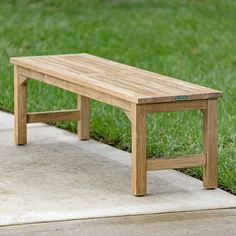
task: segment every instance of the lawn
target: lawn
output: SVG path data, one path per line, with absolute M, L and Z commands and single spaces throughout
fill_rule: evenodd
M 219 156 L 218 160 L 219 168 L 218 182 L 221 188 L 236 194 L 236 23 L 236 0 L 157 0 L 153 1 L 139 0 L 63 0 L 48 0 L 42 1 L 30 0 L 0 1 L 0 109 L 13 112 L 13 69 L 9 62 L 9 57 L 14 56 L 86 52 L 188 81 L 224 91 L 224 98 L 219 100 L 218 110 L 219 114 Z M 148 142 L 147 151 L 148 157 L 154 157 L 184 154 L 201 153 L 202 126 L 201 119 L 201 112 L 189 112 L 157 114 L 148 116 Z M 112 107 L 95 101 L 91 101 L 91 137 L 122 149 L 130 151 L 131 147 L 131 128 L 128 120 L 121 110 Z M 28 81 L 28 111 L 35 111 L 69 109 L 76 107 L 76 96 L 71 93 L 33 81 Z M 201 168 L 191 168 L 183 171 L 201 180 L 202 172 Z M 76 122 L 60 122 L 57 126 L 76 132 Z

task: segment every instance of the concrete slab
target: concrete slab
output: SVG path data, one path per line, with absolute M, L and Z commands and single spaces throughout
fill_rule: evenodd
M 13 115 L 6 112 L 0 111 L 0 130 L 3 130 L 12 129 L 14 125 L 14 117 Z
M 13 115 L 3 111 L 0 111 L 0 131 L 4 130 L 13 129 L 14 123 L 14 117 Z M 33 124 L 28 124 L 29 127 L 37 127 L 46 126 L 46 124 L 40 123 L 35 123 Z
M 54 127 L 45 125 L 36 127 L 32 126 L 28 129 L 28 146 L 15 146 L 13 139 L 13 129 L 0 130 L 0 179 L 0 225 L 6 225 L 74 219 L 79 219 L 103 217 L 133 215 L 169 212 L 200 210 L 236 207 L 236 197 L 219 189 L 215 190 L 206 190 L 202 188 L 202 182 L 198 180 L 173 170 L 152 172 L 148 176 L 149 195 L 141 198 L 133 197 L 131 193 L 131 169 L 130 154 L 93 140 L 85 141 L 79 141 L 76 135 Z M 12 119 L 11 115 L 0 115 L 0 127 L 5 121 L 1 117 Z
M 117 236 L 124 235 L 135 236 L 139 235 L 146 236 L 185 236 L 220 236 L 225 235 L 230 236 L 234 236 L 236 231 L 236 209 L 221 210 L 200 211 L 190 212 L 170 213 L 120 217 L 107 218 L 91 219 L 68 221 L 35 224 L 31 224 L 14 226 L 0 227 L 0 235 L 3 236 L 51 236 L 76 236 L 104 236 L 108 235 Z

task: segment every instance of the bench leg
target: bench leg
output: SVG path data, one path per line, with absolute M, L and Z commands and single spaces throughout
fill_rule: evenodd
M 25 79 L 21 76 L 19 76 L 18 69 L 16 65 L 14 68 L 14 104 L 15 132 L 15 143 L 18 145 L 23 145 L 27 143 L 27 110 L 26 105 L 27 107 L 26 100 L 26 83 L 21 83 L 21 79 Z
M 203 174 L 203 186 L 208 189 L 213 189 L 217 187 L 217 100 L 215 99 L 210 99 L 212 100 L 208 100 L 208 108 L 203 113 L 203 143 L 204 154 L 206 154 L 206 166 L 204 167 Z
M 80 111 L 80 120 L 78 123 L 77 129 L 78 131 L 78 135 L 81 140 L 85 140 L 89 139 L 90 133 L 90 113 L 89 102 L 89 98 L 88 98 L 84 96 L 78 95 L 77 104 L 78 108 Z
M 136 196 L 143 196 L 146 194 L 147 190 L 146 181 L 147 181 L 146 172 L 146 105 L 140 104 L 142 105 L 132 104 L 131 116 L 132 130 L 132 184 L 133 194 Z

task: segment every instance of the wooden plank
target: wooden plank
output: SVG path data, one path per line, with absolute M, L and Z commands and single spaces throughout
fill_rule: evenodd
M 131 114 L 132 122 L 132 184 L 133 194 L 136 196 L 142 196 L 146 194 L 147 190 L 146 181 L 147 183 L 146 170 L 146 105 L 140 105 L 132 104 L 132 109 Z
M 80 71 L 76 72 L 70 70 L 68 67 L 59 65 L 57 67 L 56 65 L 52 66 L 48 61 L 43 62 L 38 60 L 33 60 L 34 63 L 29 65 L 27 64 L 21 67 L 27 68 L 30 70 L 36 71 L 44 74 L 58 78 L 64 81 L 74 83 L 75 85 L 79 85 L 89 89 L 104 93 L 109 95 L 112 96 L 126 100 L 126 101 L 135 102 L 137 101 L 136 97 L 138 96 L 138 93 L 134 91 L 127 88 L 123 88 L 119 86 L 112 85 L 111 83 L 107 82 L 105 83 L 95 78 L 93 78 L 86 73 L 81 73 Z
M 204 169 L 203 170 L 203 186 L 208 189 L 212 189 L 217 187 L 217 101 L 218 100 L 214 99 L 208 101 L 208 108 L 203 113 L 203 149 L 206 156 L 206 165 Z
M 137 78 L 135 81 L 133 80 L 134 74 L 132 73 L 123 75 L 122 73 L 116 74 L 110 73 L 112 74 L 98 75 L 99 74 L 90 75 L 90 77 L 95 78 L 113 85 L 117 86 L 134 91 L 140 96 L 150 96 L 148 95 L 156 96 L 157 94 L 165 96 L 168 94 L 168 88 L 166 89 L 167 91 L 164 91 L 164 89 L 161 90 L 160 88 L 156 89 L 157 88 L 153 87 L 151 82 L 149 81 L 148 80 L 146 86 L 145 84 L 144 86 L 142 82 L 137 81 Z
M 37 72 L 24 68 L 19 68 L 21 74 L 28 78 L 29 78 L 48 84 L 67 90 L 87 97 L 92 98 L 105 103 L 124 109 L 128 111 L 131 109 L 131 103 L 123 99 L 117 98 L 101 92 L 81 86 L 77 84 L 70 82 L 51 76 L 41 73 Z
M 205 166 L 206 162 L 206 156 L 202 154 L 200 155 L 195 155 L 176 157 L 168 158 L 164 158 L 148 159 L 147 162 L 147 170 L 150 171 L 168 169 L 174 169 L 190 167 L 201 166 Z
M 178 98 L 181 97 L 186 97 L 188 101 L 189 100 L 204 100 L 218 97 L 222 97 L 223 96 L 216 93 L 206 94 L 207 93 L 197 94 L 187 94 L 181 93 L 183 94 L 178 94 L 171 96 L 155 96 L 157 97 L 151 96 L 141 97 L 137 99 L 137 104 L 141 104 L 158 103 L 170 102 L 174 102 L 178 101 Z
M 11 58 L 12 63 L 47 75 L 61 79 L 84 87 L 99 92 L 134 103 L 141 104 L 174 101 L 180 96 L 186 96 L 189 100 L 193 100 L 215 98 L 222 96 L 222 92 L 201 86 L 184 81 L 179 80 L 140 69 L 87 54 L 75 54 L 73 55 L 41 56 L 37 57 L 29 57 Z
M 23 76 L 19 75 L 18 66 L 14 66 L 14 120 L 15 128 L 14 126 L 15 134 L 15 143 L 18 145 L 23 145 L 27 143 L 27 118 L 26 114 L 27 110 L 26 95 L 26 84 L 20 84 L 20 81 L 24 79 Z
M 199 110 L 206 109 L 207 107 L 207 100 L 197 100 L 193 101 L 185 101 L 167 102 L 161 103 L 147 104 L 147 111 L 148 113 L 163 112 L 171 112 L 189 110 Z
M 104 73 L 102 74 L 107 74 L 112 71 L 112 73 L 115 69 L 115 73 L 121 73 L 126 75 L 128 74 L 133 75 L 132 78 L 128 78 L 128 80 L 132 81 L 136 83 L 137 83 L 137 78 L 141 77 L 142 78 L 142 82 L 141 87 L 145 86 L 151 82 L 150 79 L 154 77 L 154 82 L 160 81 L 154 85 L 154 84 L 151 85 L 156 87 L 154 88 L 159 88 L 161 84 L 165 84 L 169 87 L 173 87 L 181 89 L 185 88 L 191 90 L 206 92 L 206 93 L 210 92 L 220 92 L 209 88 L 198 85 L 185 81 L 180 80 L 163 75 L 158 74 L 153 72 L 138 68 L 110 60 L 92 55 L 84 53 L 82 54 L 78 54 L 70 55 L 71 58 L 74 58 L 74 61 L 78 63 L 78 61 L 81 62 L 81 60 L 78 60 L 78 57 L 82 57 L 83 64 L 86 60 L 90 63 L 89 65 L 90 67 L 96 65 L 100 68 L 102 68 L 109 65 L 110 66 L 107 70 L 103 71 Z M 123 81 L 124 80 L 128 77 L 127 76 L 123 77 Z M 65 57 L 67 56 L 63 55 L 63 59 L 67 58 Z
M 89 98 L 88 98 L 84 96 L 78 95 L 77 100 L 78 108 L 80 111 L 81 117 L 80 115 L 80 120 L 78 123 L 77 127 L 77 131 L 78 135 L 81 140 L 85 140 L 89 139 L 90 133 L 90 113 Z
M 62 111 L 58 111 L 40 112 L 33 112 L 27 113 L 27 123 L 48 122 L 52 122 L 70 120 L 79 120 L 80 118 L 80 111 L 78 110 L 64 110 Z

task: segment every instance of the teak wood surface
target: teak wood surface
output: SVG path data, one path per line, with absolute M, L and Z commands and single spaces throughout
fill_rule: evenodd
M 217 98 L 222 97 L 222 92 L 148 71 L 123 64 L 88 54 L 82 53 L 80 54 L 57 55 L 49 56 L 16 57 L 11 58 L 11 62 L 14 66 L 15 140 L 16 144 L 23 145 L 27 143 L 27 123 L 40 122 L 46 122 L 66 120 L 78 120 L 78 135 L 80 139 L 89 139 L 90 130 L 89 129 L 89 99 L 92 98 L 120 108 L 124 111 L 131 123 L 132 127 L 132 188 L 134 196 L 142 196 L 147 194 L 147 171 L 166 169 L 173 169 L 197 166 L 202 166 L 204 170 L 203 179 L 203 184 L 206 189 L 217 188 Z M 146 159 L 146 115 L 147 113 L 184 111 L 182 110 L 201 110 L 203 114 L 203 153 L 189 156 L 174 157 L 170 158 Z M 27 113 L 26 104 L 26 88 L 28 79 L 32 79 L 58 87 L 78 94 L 77 106 L 77 110 L 40 112 Z

